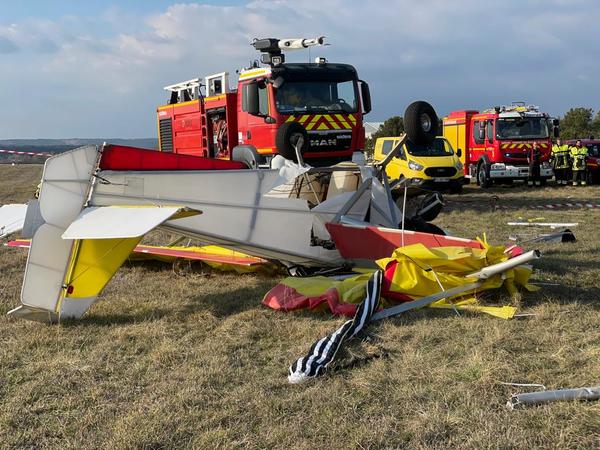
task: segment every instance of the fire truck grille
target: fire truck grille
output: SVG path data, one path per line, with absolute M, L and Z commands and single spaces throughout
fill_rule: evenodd
M 456 173 L 456 168 L 452 167 L 430 167 L 425 169 L 425 173 L 427 176 L 434 177 L 451 177 L 455 175 Z
M 336 151 L 348 150 L 351 146 L 352 140 L 352 131 L 344 131 L 342 132 L 309 132 L 309 146 L 310 152 Z
M 161 150 L 164 152 L 173 152 L 172 124 L 171 118 L 167 119 L 161 119 L 159 122 L 159 127 Z

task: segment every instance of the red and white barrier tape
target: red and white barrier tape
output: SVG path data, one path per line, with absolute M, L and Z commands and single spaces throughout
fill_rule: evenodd
M 7 154 L 22 155 L 31 156 L 46 157 L 50 157 L 54 155 L 50 153 L 45 153 L 27 152 L 11 150 L 6 150 L 0 149 L 0 154 Z
M 526 209 L 551 210 L 560 209 L 567 209 L 571 208 L 574 209 L 600 209 L 600 204 L 596 203 L 579 203 L 567 203 L 545 204 L 539 204 L 516 206 L 510 205 L 495 205 L 494 208 L 503 210 Z
M 473 205 L 477 209 L 507 210 L 527 209 L 548 210 L 571 209 L 600 209 L 600 203 L 594 203 L 587 201 L 588 202 L 563 203 L 541 204 L 505 205 L 481 203 Z M 458 206 L 457 204 L 462 202 L 457 202 L 451 206 Z M 453 202 L 447 202 L 450 204 Z

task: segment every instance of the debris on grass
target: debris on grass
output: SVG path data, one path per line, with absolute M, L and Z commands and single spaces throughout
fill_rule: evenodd
M 600 399 L 600 386 L 596 387 L 588 387 L 573 389 L 566 389 L 549 391 L 522 393 L 524 394 L 513 394 L 506 404 L 507 409 L 512 410 L 520 407 L 541 405 L 542 404 L 560 401 L 587 400 L 596 400 Z

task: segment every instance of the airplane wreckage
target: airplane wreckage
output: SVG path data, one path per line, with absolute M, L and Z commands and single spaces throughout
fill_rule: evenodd
M 21 305 L 9 312 L 10 316 L 53 323 L 62 318 L 81 318 L 95 301 L 104 287 L 145 235 L 156 228 L 284 264 L 292 274 L 308 274 L 317 269 L 326 269 L 374 266 L 374 260 L 390 256 L 396 248 L 418 243 L 430 248 L 452 246 L 483 248 L 479 241 L 415 231 L 432 226 L 424 221 L 431 220 L 441 211 L 442 203 L 438 193 L 428 194 L 411 215 L 404 214 L 397 204 L 406 204 L 406 189 L 402 189 L 402 181 L 390 185 L 384 167 L 397 153 L 408 136 L 404 136 L 381 164 L 348 163 L 316 168 L 304 164 L 301 152 L 304 135 L 295 136 L 296 162 L 278 156 L 274 160 L 276 169 L 250 169 L 243 162 L 219 160 L 113 145 L 83 147 L 49 158 L 45 163 L 38 201 L 30 203 L 25 226 L 32 236 L 21 294 Z M 534 257 L 528 259 L 516 258 L 521 265 Z

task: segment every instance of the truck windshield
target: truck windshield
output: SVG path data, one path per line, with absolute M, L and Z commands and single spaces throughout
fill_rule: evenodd
M 498 140 L 519 139 L 549 138 L 549 132 L 547 120 L 544 118 L 503 118 L 497 120 L 496 131 L 496 136 Z
M 600 144 L 587 144 L 588 151 L 588 155 L 590 156 L 599 157 L 600 155 Z
M 407 141 L 405 145 L 409 154 L 415 156 L 449 156 L 454 153 L 452 147 L 445 139 L 437 138 L 430 144 L 415 144 L 411 141 Z
M 310 81 L 306 82 L 286 81 L 276 91 L 276 105 L 279 112 L 284 114 L 301 113 L 320 113 L 324 112 L 341 113 L 350 113 L 357 112 L 357 101 L 355 85 L 355 81 L 345 81 L 341 82 L 331 81 Z

